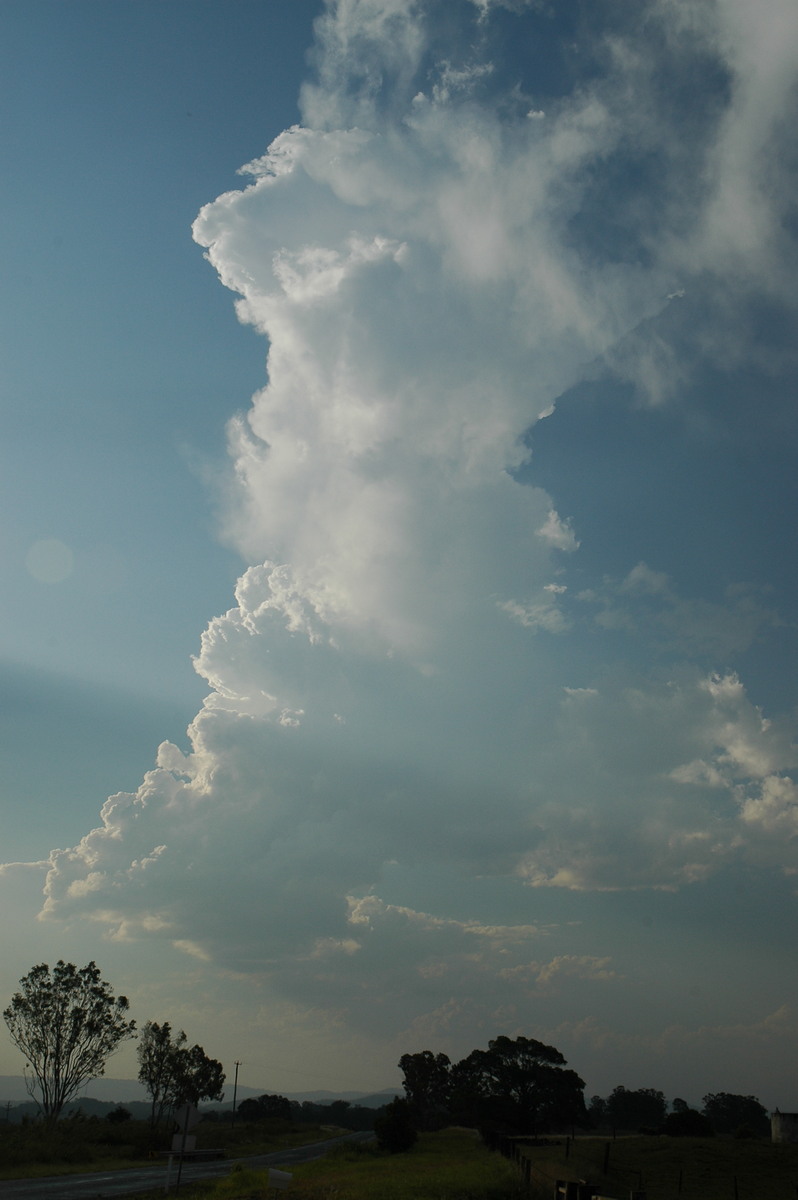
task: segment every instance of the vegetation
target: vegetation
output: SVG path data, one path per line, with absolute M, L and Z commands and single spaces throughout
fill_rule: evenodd
M 134 1167 L 153 1160 L 153 1150 L 168 1148 L 171 1129 L 154 1140 L 148 1120 L 111 1121 L 107 1118 L 87 1117 L 79 1112 L 48 1126 L 30 1120 L 14 1125 L 0 1122 L 0 1179 L 7 1179 Z M 253 1123 L 238 1122 L 232 1127 L 228 1113 L 226 1121 L 202 1120 L 193 1132 L 197 1137 L 197 1149 L 221 1149 L 226 1157 L 233 1158 L 272 1152 L 322 1140 L 335 1135 L 316 1126 L 277 1121 Z
M 374 1129 L 375 1115 L 380 1110 L 363 1105 L 353 1104 L 345 1100 L 336 1100 L 329 1103 L 321 1103 L 309 1101 L 289 1101 L 291 1120 L 298 1122 L 307 1122 L 324 1125 L 332 1125 L 353 1131 L 362 1131 Z
M 667 1115 L 662 1127 L 662 1132 L 669 1136 L 676 1137 L 697 1137 L 704 1138 L 714 1136 L 715 1131 L 710 1120 L 705 1114 L 685 1105 L 684 1108 L 677 1109 L 674 1101 L 674 1111 Z
M 137 1050 L 140 1068 L 138 1079 L 143 1083 L 151 1097 L 151 1124 L 153 1128 L 159 1123 L 163 1113 L 186 1103 L 197 1105 L 204 1100 L 222 1100 L 225 1075 L 220 1062 L 208 1057 L 203 1048 L 196 1044 L 189 1049 L 185 1032 L 181 1031 L 173 1038 L 169 1023 L 147 1022 L 143 1028 Z
M 709 1094 L 703 1097 L 702 1111 L 691 1108 L 684 1099 L 677 1097 L 672 1102 L 672 1112 L 668 1113 L 664 1093 L 650 1088 L 630 1090 L 618 1085 L 607 1099 L 597 1096 L 592 1097 L 587 1111 L 590 1124 L 595 1129 L 606 1129 L 615 1132 L 660 1133 L 681 1137 L 711 1137 L 716 1134 L 740 1137 L 770 1137 L 770 1120 L 767 1110 L 755 1097 L 726 1093 Z
M 501 1036 L 489 1042 L 487 1050 L 476 1049 L 452 1067 L 445 1055 L 434 1055 L 429 1051 L 403 1056 L 399 1064 L 403 1072 L 406 1097 L 419 1128 L 430 1129 L 448 1122 L 478 1127 L 487 1138 L 502 1133 L 531 1133 L 588 1123 L 583 1095 L 584 1083 L 574 1071 L 565 1069 L 566 1060 L 557 1049 L 530 1038 Z
M 393 1200 L 512 1200 L 520 1195 L 518 1171 L 497 1153 L 489 1151 L 471 1131 L 449 1129 L 422 1135 L 408 1154 L 394 1155 L 380 1151 L 374 1144 L 340 1145 L 320 1160 L 288 1167 L 294 1178 L 286 1195 L 292 1200 L 324 1200 L 334 1196 L 336 1200 Z M 214 1192 L 213 1196 L 265 1197 L 264 1176 L 260 1174 L 260 1190 Z
M 717 1133 L 754 1137 L 767 1136 L 770 1131 L 770 1123 L 767 1111 L 755 1097 L 750 1095 L 745 1096 L 726 1093 L 707 1094 L 703 1099 L 703 1112 Z
M 450 1059 L 444 1053 L 434 1054 L 428 1050 L 413 1054 L 404 1054 L 398 1064 L 403 1073 L 406 1095 L 417 1129 L 427 1131 L 438 1129 L 446 1123 L 451 1097 L 452 1084 Z
M 29 1092 L 39 1103 L 45 1121 L 50 1125 L 55 1122 L 67 1102 L 75 1096 L 86 1082 L 103 1074 L 106 1061 L 122 1041 L 134 1035 L 135 1022 L 127 1020 L 128 1000 L 125 996 L 115 997 L 93 961 L 80 969 L 60 959 L 52 971 L 47 964 L 39 964 L 20 980 L 22 990 L 14 995 L 10 1005 L 3 1014 L 12 1039 L 27 1061 L 33 1076 L 25 1075 Z
M 555 1179 L 591 1179 L 609 1194 L 627 1195 L 631 1189 L 646 1190 L 648 1200 L 760 1200 L 793 1200 L 798 1189 L 798 1146 L 774 1146 L 760 1139 L 770 1131 L 767 1111 L 755 1097 L 721 1093 L 706 1094 L 701 1112 L 677 1097 L 669 1110 L 663 1093 L 652 1088 L 631 1090 L 619 1085 L 606 1099 L 595 1095 L 585 1109 L 582 1081 L 556 1048 L 526 1037 L 499 1036 L 456 1063 L 428 1050 L 401 1057 L 405 1095 L 376 1110 L 338 1100 L 329 1104 L 299 1103 L 269 1093 L 242 1101 L 235 1113 L 207 1112 L 196 1130 L 198 1149 L 217 1149 L 228 1157 L 243 1158 L 326 1139 L 342 1128 L 375 1130 L 374 1142 L 336 1146 L 324 1159 L 292 1167 L 291 1200 L 372 1200 L 510 1200 L 516 1196 L 550 1197 Z M 44 1120 L 0 1123 L 0 1178 L 133 1167 L 166 1146 L 172 1126 L 161 1122 L 178 1105 L 223 1098 L 223 1066 L 166 1023 L 146 1022 L 138 1045 L 139 1077 L 150 1095 L 149 1118 L 144 1104 L 96 1106 L 104 1113 L 62 1112 L 87 1081 L 103 1073 L 106 1059 L 124 1038 L 134 1036 L 135 1023 L 127 1018 L 128 999 L 114 996 L 93 962 L 81 969 L 60 960 L 52 972 L 45 963 L 31 969 L 3 1016 L 32 1073 L 28 1084 Z M 267 1196 L 268 1173 L 245 1170 L 238 1163 L 224 1180 L 184 1186 L 185 1200 Z M 613 1140 L 573 1135 L 575 1127 L 613 1130 Z M 520 1170 L 494 1152 L 500 1146 L 523 1159 Z M 542 1133 L 571 1133 L 555 1142 L 537 1140 Z M 670 1136 L 614 1137 L 616 1131 Z
M 378 1146 L 382 1150 L 392 1154 L 407 1152 L 416 1144 L 418 1134 L 413 1122 L 412 1110 L 407 1100 L 397 1097 L 391 1103 L 384 1107 L 376 1118 L 374 1127 Z
M 142 1029 L 137 1050 L 139 1065 L 138 1079 L 145 1087 L 151 1099 L 150 1123 L 153 1128 L 158 1124 L 165 1108 L 174 1101 L 169 1099 L 175 1073 L 176 1057 L 187 1041 L 186 1033 L 182 1031 L 173 1039 L 170 1024 L 148 1021 Z
M 781 1146 L 758 1140 L 671 1138 L 636 1136 L 608 1141 L 600 1138 L 563 1139 L 557 1144 L 522 1147 L 521 1154 L 530 1160 L 531 1200 L 550 1200 L 555 1180 L 585 1179 L 598 1184 L 610 1195 L 627 1196 L 631 1190 L 644 1190 L 650 1200 L 735 1200 L 795 1200 L 798 1177 L 798 1146 Z
M 277 1095 L 263 1094 L 256 1099 L 252 1098 L 243 1100 L 238 1106 L 237 1111 L 238 1116 L 247 1121 L 267 1120 L 273 1118 L 291 1120 L 291 1103 L 287 1098 Z
M 526 1194 L 520 1189 L 517 1170 L 497 1153 L 488 1151 L 471 1130 L 448 1129 L 435 1134 L 422 1135 L 412 1153 L 396 1157 L 380 1151 L 372 1144 L 340 1144 L 323 1158 L 308 1163 L 286 1166 L 293 1177 L 288 1191 L 280 1194 L 268 1189 L 268 1172 L 235 1165 L 228 1176 L 212 1183 L 182 1183 L 180 1194 L 181 1200 L 267 1200 L 281 1194 L 288 1200 L 411 1200 L 522 1200 Z M 159 1200 L 161 1193 L 142 1193 L 127 1200 Z
M 613 1129 L 642 1131 L 643 1130 L 656 1131 L 662 1126 L 666 1118 L 667 1106 L 664 1094 L 660 1091 L 650 1088 L 630 1090 L 618 1085 L 605 1102 L 605 1119 Z

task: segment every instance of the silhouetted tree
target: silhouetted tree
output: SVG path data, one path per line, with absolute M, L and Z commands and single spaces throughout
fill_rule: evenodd
M 591 1097 L 587 1110 L 589 1121 L 594 1128 L 599 1128 L 606 1123 L 607 1117 L 607 1104 L 606 1100 L 597 1095 Z
M 377 1116 L 374 1123 L 374 1129 L 379 1147 L 391 1153 L 399 1153 L 409 1151 L 415 1143 L 418 1135 L 414 1126 L 409 1104 L 405 1098 L 396 1097 L 393 1101 L 384 1107 Z
M 685 1107 L 672 1112 L 666 1116 L 662 1129 L 667 1136 L 684 1137 L 714 1137 L 714 1130 L 710 1121 L 705 1115 L 697 1110 L 689 1108 L 685 1103 Z
M 132 1119 L 132 1115 L 130 1111 L 123 1106 L 119 1105 L 111 1110 L 106 1114 L 106 1120 L 112 1124 L 120 1124 L 128 1121 Z
M 138 1077 L 147 1089 L 152 1101 L 150 1121 L 152 1128 L 159 1122 L 164 1112 L 186 1102 L 196 1104 L 204 1100 L 222 1100 L 225 1075 L 220 1062 L 209 1058 L 202 1047 L 196 1044 L 189 1049 L 185 1032 L 181 1031 L 173 1038 L 170 1023 L 147 1022 L 143 1029 L 138 1051 L 140 1068 Z
M 160 1121 L 165 1109 L 174 1103 L 173 1088 L 177 1066 L 177 1056 L 187 1042 L 186 1032 L 180 1031 L 173 1039 L 170 1023 L 166 1022 L 161 1025 L 149 1020 L 142 1029 L 137 1050 L 139 1065 L 138 1079 L 145 1087 L 151 1099 L 150 1127 L 154 1129 Z
M 613 1128 L 634 1131 L 642 1128 L 657 1129 L 662 1125 L 665 1119 L 667 1108 L 664 1093 L 650 1088 L 630 1090 L 618 1085 L 607 1099 L 607 1118 Z
M 300 1102 L 290 1101 L 290 1113 L 292 1120 L 303 1123 L 320 1124 L 335 1124 L 351 1130 L 373 1130 L 375 1118 L 379 1110 L 362 1105 L 350 1104 L 346 1101 L 340 1100 L 327 1104 L 321 1104 L 308 1101 Z
M 412 1054 L 403 1054 L 398 1064 L 404 1075 L 403 1087 L 416 1128 L 423 1130 L 439 1129 L 445 1124 L 448 1112 L 452 1084 L 449 1057 L 442 1053 L 436 1054 L 427 1050 Z
M 557 1049 L 530 1038 L 501 1036 L 489 1042 L 488 1050 L 476 1050 L 452 1068 L 452 1106 L 462 1119 L 469 1119 L 485 1131 L 497 1129 L 522 1133 L 571 1124 L 587 1124 L 587 1117 L 583 1094 L 584 1082 L 574 1071 L 565 1069 L 566 1059 Z
M 702 1112 L 710 1121 L 716 1133 L 723 1134 L 737 1134 L 749 1132 L 751 1136 L 767 1136 L 771 1128 L 767 1111 L 757 1098 L 751 1095 L 742 1095 L 722 1093 L 704 1095 Z
M 210 1058 L 201 1046 L 197 1044 L 188 1049 L 180 1049 L 177 1053 L 177 1061 L 173 1087 L 174 1104 L 190 1103 L 196 1105 L 205 1100 L 223 1100 L 225 1075 L 221 1062 Z
M 290 1120 L 292 1115 L 291 1105 L 288 1099 L 280 1095 L 274 1095 L 264 1094 L 256 1099 L 250 1098 L 243 1100 L 238 1106 L 237 1111 L 243 1120 L 252 1121 L 270 1120 L 275 1119 Z
M 93 960 L 81 969 L 60 959 L 51 972 L 48 964 L 39 964 L 20 980 L 21 992 L 16 993 L 3 1015 L 12 1039 L 26 1059 L 33 1075 L 25 1076 L 30 1095 L 38 1102 L 46 1123 L 54 1123 L 67 1102 L 75 1096 L 86 1082 L 103 1074 L 106 1061 L 124 1039 L 134 1036 L 135 1022 L 127 1019 L 128 1001 L 124 996 L 115 997 Z

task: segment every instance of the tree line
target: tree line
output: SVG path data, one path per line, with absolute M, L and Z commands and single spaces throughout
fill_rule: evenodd
M 705 1094 L 700 1110 L 692 1107 L 680 1096 L 673 1099 L 670 1112 L 663 1092 L 650 1088 L 632 1090 L 618 1085 L 608 1097 L 592 1096 L 588 1108 L 588 1115 L 593 1127 L 638 1132 L 660 1132 L 674 1136 L 708 1137 L 716 1134 L 723 1135 L 760 1137 L 768 1135 L 770 1128 L 769 1113 L 756 1097 L 722 1092 Z
M 650 1088 L 632 1090 L 618 1085 L 608 1097 L 593 1096 L 586 1107 L 583 1082 L 575 1072 L 566 1068 L 566 1060 L 556 1048 L 526 1037 L 509 1038 L 504 1035 L 489 1042 L 487 1050 L 475 1050 L 455 1064 L 445 1054 L 426 1051 L 403 1055 L 398 1064 L 403 1073 L 404 1098 L 394 1102 L 386 1116 L 393 1123 L 396 1143 L 412 1143 L 413 1131 L 433 1130 L 448 1124 L 466 1124 L 478 1127 L 489 1144 L 501 1135 L 538 1134 L 575 1127 L 702 1137 L 724 1135 L 761 1137 L 769 1135 L 770 1123 L 767 1111 L 756 1097 L 721 1092 L 704 1095 L 701 1110 L 690 1107 L 681 1097 L 674 1098 L 670 1111 L 663 1092 Z
M 88 1081 L 104 1074 L 106 1061 L 125 1040 L 139 1036 L 138 1054 L 139 1076 L 151 1099 L 150 1123 L 154 1127 L 165 1113 L 182 1104 L 222 1099 L 225 1076 L 221 1063 L 208 1057 L 200 1045 L 189 1046 L 184 1030 L 173 1035 L 170 1023 L 147 1022 L 138 1036 L 134 1021 L 128 1018 L 129 1002 L 125 996 L 115 996 L 93 960 L 81 969 L 60 959 L 52 970 L 47 964 L 37 964 L 20 981 L 20 988 L 3 1014 L 11 1038 L 26 1060 L 25 1082 L 47 1125 L 54 1125 L 65 1107 Z
M 245 1119 L 313 1120 L 322 1117 L 349 1128 L 369 1128 L 373 1120 L 379 1140 L 389 1149 L 407 1149 L 419 1131 L 435 1130 L 451 1123 L 478 1127 L 488 1142 L 506 1134 L 536 1134 L 575 1126 L 702 1136 L 714 1133 L 765 1136 L 770 1128 L 767 1112 L 755 1097 L 713 1092 L 703 1097 L 701 1111 L 676 1098 L 669 1113 L 664 1094 L 656 1089 L 616 1087 L 608 1097 L 593 1096 L 586 1107 L 583 1081 L 567 1064 L 560 1051 L 535 1039 L 500 1035 L 453 1064 L 446 1054 L 426 1051 L 404 1054 L 399 1061 L 405 1093 L 377 1114 L 339 1100 L 329 1105 L 293 1104 L 281 1095 L 242 1101 L 237 1111 Z M 173 1031 L 170 1023 L 146 1022 L 139 1034 L 128 1015 L 129 1003 L 125 996 L 115 996 L 93 961 L 81 969 L 60 959 L 53 969 L 41 963 L 20 980 L 20 988 L 3 1014 L 12 1039 L 27 1061 L 26 1082 L 47 1124 L 54 1124 L 65 1107 L 88 1081 L 104 1074 L 106 1060 L 126 1039 L 138 1037 L 139 1078 L 150 1098 L 150 1124 L 153 1129 L 178 1106 L 222 1099 L 225 1076 L 220 1061 L 210 1058 L 199 1044 L 189 1045 L 185 1031 Z
M 409 1118 L 417 1130 L 433 1130 L 448 1124 L 462 1124 L 479 1127 L 488 1136 L 493 1131 L 518 1134 L 539 1133 L 551 1128 L 588 1124 L 584 1098 L 584 1081 L 572 1070 L 567 1068 L 565 1058 L 556 1048 L 531 1038 L 499 1036 L 489 1042 L 486 1050 L 476 1049 L 459 1062 L 452 1063 L 447 1055 L 428 1051 L 403 1055 L 399 1061 Z
M 294 1123 L 318 1125 L 326 1124 L 352 1130 L 371 1130 L 374 1124 L 376 1109 L 364 1105 L 352 1104 L 346 1100 L 340 1099 L 325 1103 L 290 1100 L 281 1095 L 265 1094 L 255 1098 L 246 1098 L 237 1105 L 236 1113 L 242 1120 L 254 1122 L 265 1121 L 285 1121 Z

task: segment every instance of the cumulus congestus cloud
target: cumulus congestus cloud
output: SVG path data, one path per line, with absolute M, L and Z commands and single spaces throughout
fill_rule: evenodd
M 303 119 L 242 170 L 250 182 L 203 208 L 193 234 L 236 301 L 239 318 L 268 338 L 268 382 L 229 427 L 231 474 L 223 534 L 248 561 L 229 611 L 209 622 L 195 664 L 211 689 L 184 751 L 166 743 L 138 792 L 111 797 L 97 829 L 50 860 L 46 912 L 95 919 L 125 937 L 160 936 L 235 971 L 266 974 L 292 1000 L 325 1002 L 345 1019 L 369 995 L 391 995 L 368 1019 L 428 1033 L 475 1014 L 446 1007 L 453 995 L 509 1013 L 568 975 L 592 988 L 613 987 L 618 974 L 604 952 L 559 953 L 553 930 L 529 921 L 538 889 L 672 889 L 695 884 L 734 863 L 790 869 L 796 817 L 794 728 L 753 701 L 732 660 L 781 624 L 776 602 L 744 589 L 707 597 L 635 555 L 618 571 L 589 564 L 577 513 L 563 511 L 555 489 L 536 484 L 536 422 L 554 420 L 563 394 L 602 375 L 658 406 L 689 390 L 699 360 L 717 363 L 748 334 L 734 316 L 770 288 L 772 303 L 785 304 L 785 189 L 762 182 L 777 175 L 785 101 L 795 77 L 777 40 L 750 39 L 743 5 L 645 5 L 646 17 L 623 29 L 613 9 L 582 48 L 592 67 L 568 94 L 542 96 L 499 61 L 491 20 L 531 20 L 528 5 L 456 4 L 460 46 L 441 43 L 442 5 L 362 1 L 328 6 L 317 27 L 316 76 L 303 91 Z M 502 877 L 516 890 L 517 907 L 492 923 L 449 911 L 387 900 L 386 876 L 402 869 L 474 880 Z M 710 298 L 734 287 L 699 335 L 689 321 L 673 335 L 678 292 Z M 702 110 L 685 122 L 684 81 L 712 67 Z M 758 217 L 740 238 L 738 203 Z

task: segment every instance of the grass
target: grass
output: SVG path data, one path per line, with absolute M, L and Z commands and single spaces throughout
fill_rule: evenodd
M 146 1122 L 128 1121 L 115 1125 L 103 1120 L 67 1117 L 50 1132 L 38 1123 L 0 1125 L 0 1181 L 132 1168 L 160 1158 L 153 1151 L 168 1147 L 171 1137 L 163 1131 L 153 1138 Z M 336 1132 L 317 1126 L 280 1121 L 240 1123 L 232 1127 L 225 1122 L 203 1122 L 196 1128 L 197 1148 L 219 1148 L 230 1158 L 269 1153 L 335 1136 Z
M 423 1134 L 407 1154 L 385 1154 L 372 1144 L 337 1146 L 322 1158 L 288 1167 L 293 1177 L 286 1194 L 287 1200 L 522 1200 L 517 1170 L 498 1154 L 487 1150 L 469 1129 L 444 1129 L 441 1133 Z M 250 1178 L 237 1180 L 235 1172 L 209 1193 L 213 1200 L 266 1197 L 265 1172 L 249 1172 Z
M 550 1200 L 555 1179 L 583 1179 L 599 1184 L 608 1195 L 626 1199 L 632 1189 L 644 1189 L 648 1200 L 795 1200 L 798 1195 L 798 1146 L 781 1146 L 758 1140 L 741 1140 L 652 1137 L 623 1137 L 608 1143 L 607 1138 L 578 1138 L 567 1147 L 564 1141 L 559 1145 L 522 1147 L 522 1153 L 531 1160 L 532 1197 Z M 603 1174 L 605 1149 L 609 1143 L 608 1172 Z
M 433 1134 L 421 1134 L 415 1148 L 404 1154 L 388 1155 L 379 1152 L 373 1143 L 359 1146 L 340 1146 L 322 1159 L 293 1168 L 293 1181 L 286 1195 L 292 1200 L 378 1200 L 507 1200 L 521 1195 L 517 1170 L 497 1153 L 488 1151 L 474 1133 L 466 1130 L 450 1129 Z
M 487 1150 L 471 1130 L 450 1129 L 423 1136 L 408 1154 L 388 1155 L 380 1152 L 373 1143 L 341 1144 L 320 1160 L 285 1167 L 293 1177 L 284 1200 L 522 1200 L 551 1200 L 555 1179 L 586 1179 L 599 1184 L 605 1194 L 627 1200 L 632 1189 L 645 1189 L 647 1200 L 795 1200 L 798 1195 L 798 1146 L 775 1146 L 760 1140 L 684 1139 L 661 1137 L 582 1138 L 539 1146 L 519 1144 L 520 1153 L 530 1159 L 532 1188 L 529 1193 L 520 1187 L 520 1173 L 516 1165 Z M 211 1123 L 198 1127 L 198 1145 L 226 1145 L 228 1156 L 271 1152 L 334 1135 L 336 1131 L 307 1126 L 292 1126 L 266 1136 L 263 1128 L 242 1126 L 232 1129 Z M 267 1171 L 254 1171 L 236 1164 L 224 1178 L 200 1183 L 182 1183 L 179 1200 L 270 1200 Z M 15 1178 L 142 1164 L 142 1156 L 129 1160 L 105 1158 L 91 1163 L 28 1164 L 25 1170 L 3 1170 L 0 1178 Z M 164 1193 L 160 1188 L 127 1200 L 153 1200 Z M 606 1147 L 610 1146 L 606 1175 L 603 1171 Z M 0 1150 L 7 1141 L 8 1130 L 0 1139 Z
M 341 1145 L 320 1160 L 286 1167 L 293 1177 L 288 1189 L 282 1193 L 268 1192 L 268 1172 L 235 1168 L 222 1180 L 180 1188 L 180 1200 L 274 1200 L 275 1195 L 282 1195 L 287 1200 L 456 1200 L 522 1200 L 518 1170 L 498 1154 L 487 1150 L 471 1131 L 450 1129 L 434 1134 L 421 1135 L 415 1147 L 409 1153 L 389 1155 L 379 1151 L 373 1143 Z M 128 1200 L 153 1200 L 154 1193 L 147 1196 L 129 1197 Z

